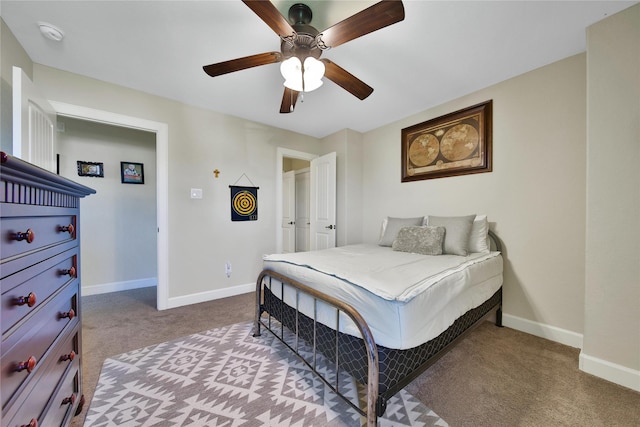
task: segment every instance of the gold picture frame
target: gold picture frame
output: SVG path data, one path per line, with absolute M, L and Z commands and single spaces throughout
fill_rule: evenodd
M 402 150 L 402 174 L 401 181 L 405 182 L 487 172 L 492 172 L 492 99 L 485 102 L 427 121 L 402 129 L 401 134 Z

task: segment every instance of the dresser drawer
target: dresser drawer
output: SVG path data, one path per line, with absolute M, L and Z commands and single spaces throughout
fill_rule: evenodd
M 4 335 L 22 319 L 37 310 L 41 305 L 46 303 L 49 297 L 68 282 L 76 279 L 78 275 L 77 268 L 78 251 L 76 247 L 34 265 L 2 280 L 2 288 L 1 301 L 2 307 L 1 314 L 2 334 Z
M 0 245 L 0 252 L 3 263 L 13 257 L 30 252 L 52 245 L 76 239 L 77 221 L 77 210 L 68 208 L 42 207 L 37 207 L 21 205 L 2 204 L 1 209 L 0 234 L 1 238 Z M 28 212 L 21 216 L 17 215 L 29 208 Z
M 68 373 L 60 385 L 60 388 L 51 400 L 50 405 L 47 409 L 43 421 L 38 425 L 41 427 L 58 427 L 66 424 L 74 414 L 75 410 L 81 399 L 80 390 L 80 372 L 77 367 L 75 370 Z
M 79 364 L 79 357 L 70 357 L 71 353 L 77 354 L 78 348 L 78 327 L 72 334 L 54 349 L 52 356 L 46 362 L 47 371 L 45 375 L 39 375 L 33 379 L 34 383 L 25 388 L 13 406 L 5 413 L 3 418 L 14 420 L 9 425 L 18 427 L 28 425 L 31 420 L 35 419 L 39 421 L 39 426 L 46 425 L 41 422 L 45 418 L 49 426 L 48 413 L 53 415 L 61 411 L 63 416 L 70 405 L 62 403 L 64 398 L 78 394 Z M 55 424 L 49 424 L 60 426 L 62 422 Z M 65 397 L 58 398 L 61 395 Z
M 36 311 L 23 323 L 10 334 L 3 338 L 2 347 L 1 370 L 1 399 L 3 408 L 21 388 L 25 386 L 33 377 L 37 377 L 39 371 L 45 369 L 46 359 L 53 349 L 52 345 L 64 330 L 70 330 L 80 323 L 77 317 L 68 317 L 71 310 L 78 312 L 78 282 L 76 281 L 62 289 L 46 306 Z

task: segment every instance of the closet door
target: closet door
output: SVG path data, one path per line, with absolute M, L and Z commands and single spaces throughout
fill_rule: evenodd
M 310 250 L 317 250 L 335 247 L 336 241 L 336 153 L 334 152 L 311 160 L 311 176 L 310 209 L 311 216 L 310 221 Z
M 21 68 L 13 66 L 13 156 L 34 164 L 53 173 L 57 173 L 56 151 L 55 147 L 56 139 L 56 112 L 50 104 L 41 94 Z

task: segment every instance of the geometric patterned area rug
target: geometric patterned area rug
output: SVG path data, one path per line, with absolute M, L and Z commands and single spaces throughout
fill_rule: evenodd
M 339 397 L 304 363 L 269 332 L 264 331 L 260 337 L 252 337 L 253 322 L 246 322 L 211 330 L 133 351 L 105 360 L 84 425 L 93 427 L 114 426 L 294 426 L 358 426 L 366 424 L 366 419 Z M 388 401 L 384 416 L 378 419 L 378 426 L 447 426 L 446 422 L 404 389 Z M 343 374 L 338 379 L 340 392 L 353 396 L 363 394 L 363 388 Z

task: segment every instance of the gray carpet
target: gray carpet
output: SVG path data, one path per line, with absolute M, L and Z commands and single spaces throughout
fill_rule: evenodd
M 579 350 L 508 328 L 498 328 L 489 322 L 485 322 L 405 389 L 432 409 L 452 427 L 603 427 L 640 427 L 640 393 L 587 374 L 578 369 Z M 122 353 L 172 340 L 201 331 L 252 320 L 255 312 L 255 295 L 251 293 L 160 311 L 156 310 L 156 288 L 142 288 L 133 290 L 82 297 L 82 335 L 83 393 L 87 401 L 80 415 L 72 419 L 71 427 L 82 427 L 96 387 L 103 362 Z
M 136 350 L 105 360 L 93 398 L 85 420 L 85 426 L 264 426 L 362 426 L 366 420 L 338 396 L 302 362 L 269 333 L 265 331 L 261 337 L 252 337 L 252 323 L 244 322 L 207 331 Z M 446 422 L 407 391 L 403 390 L 388 402 L 387 410 L 379 422 L 379 426 L 447 426 Z M 348 375 L 341 373 L 338 377 L 339 389 L 364 408 L 364 389 L 352 381 Z M 317 369 L 326 372 L 333 385 L 335 380 L 335 372 L 320 356 Z

